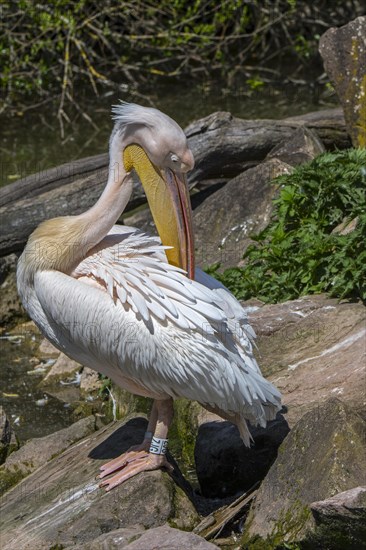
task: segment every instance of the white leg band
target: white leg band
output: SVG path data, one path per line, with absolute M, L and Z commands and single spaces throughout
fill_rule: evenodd
M 153 454 L 165 455 L 167 450 L 168 439 L 163 439 L 153 436 L 150 447 L 149 452 Z

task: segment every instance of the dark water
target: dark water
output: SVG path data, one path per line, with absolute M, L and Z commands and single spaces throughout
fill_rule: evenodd
M 34 332 L 25 328 L 21 328 L 8 336 L 2 335 L 0 341 L 0 374 L 1 378 L 0 389 L 0 402 L 9 418 L 20 440 L 24 441 L 30 438 L 43 436 L 68 426 L 72 421 L 72 412 L 68 404 L 47 394 L 38 387 L 42 379 L 42 366 L 47 366 L 46 359 L 43 365 L 33 364 L 32 359 L 40 344 L 41 337 Z
M 311 83 L 299 86 L 288 84 L 266 86 L 257 90 L 250 90 L 246 83 L 228 89 L 225 84 L 220 82 L 196 85 L 192 87 L 174 84 L 159 86 L 146 97 L 137 97 L 133 94 L 108 92 L 98 97 L 85 98 L 83 105 L 84 112 L 93 120 L 93 125 L 80 115 L 74 118 L 73 123 L 65 126 L 65 137 L 61 138 L 60 127 L 56 116 L 58 103 L 33 111 L 21 112 L 10 118 L 0 117 L 0 154 L 1 162 L 0 185 L 5 185 L 21 177 L 79 158 L 108 151 L 108 139 L 112 128 L 111 105 L 115 104 L 121 99 L 159 108 L 174 118 L 183 127 L 194 120 L 219 110 L 229 111 L 235 116 L 246 118 L 282 118 L 334 106 L 335 102 L 334 96 L 328 96 L 325 87 Z
M 13 117 L 0 119 L 0 153 L 1 165 L 0 184 L 6 185 L 19 178 L 69 161 L 107 151 L 109 135 L 112 127 L 110 107 L 121 99 L 157 107 L 173 117 L 183 127 L 192 121 L 218 110 L 229 111 L 236 116 L 244 118 L 282 118 L 335 106 L 335 97 L 328 97 L 324 87 L 318 87 L 312 83 L 300 86 L 288 85 L 268 86 L 259 90 L 249 90 L 245 84 L 228 89 L 225 83 L 218 82 L 198 85 L 191 87 L 174 84 L 159 86 L 146 97 L 140 98 L 127 94 L 106 92 L 98 98 L 86 98 L 82 107 L 93 121 L 93 125 L 80 116 L 70 125 L 65 127 L 65 138 L 61 137 L 60 130 L 56 116 L 57 104 L 34 111 L 19 113 Z M 0 402 L 10 416 L 21 439 L 45 435 L 68 425 L 72 420 L 70 411 L 65 403 L 48 395 L 43 405 L 44 392 L 37 387 L 43 376 L 29 373 L 35 368 L 29 361 L 39 344 L 38 338 L 31 334 L 23 333 L 18 339 L 0 339 Z

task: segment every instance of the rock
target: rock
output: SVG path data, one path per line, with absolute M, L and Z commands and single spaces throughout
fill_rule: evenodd
M 156 235 L 158 234 L 153 220 L 151 212 L 147 204 L 146 204 L 145 208 L 139 210 L 131 214 L 129 213 L 123 214 L 122 218 L 123 224 L 132 227 L 136 227 L 147 233 L 151 235 Z
M 154 529 L 150 529 L 142 535 L 135 541 L 125 546 L 126 550 L 209 550 L 213 550 L 220 547 L 208 542 L 201 537 L 193 533 L 189 533 L 177 530 L 167 526 L 162 526 Z
M 140 527 L 119 529 L 103 535 L 92 541 L 84 545 L 71 546 L 65 550 L 118 550 L 122 548 L 130 550 L 205 550 L 213 550 L 219 547 L 209 542 L 197 535 L 172 528 L 167 524 L 162 526 L 147 530 L 147 531 Z
M 77 544 L 66 548 L 66 550 L 119 550 L 126 547 L 130 542 L 132 542 L 142 535 L 146 531 L 142 525 L 138 526 L 129 527 L 113 530 L 107 533 L 101 535 L 95 539 L 83 544 Z
M 189 144 L 194 154 L 195 160 L 195 167 L 188 177 L 191 184 L 201 187 L 208 183 L 212 185 L 232 178 L 263 160 L 270 151 L 281 141 L 290 139 L 294 131 L 299 127 L 307 126 L 310 130 L 314 129 L 327 149 L 342 148 L 349 146 L 349 141 L 346 135 L 343 115 L 340 109 L 329 109 L 296 117 L 287 118 L 283 120 L 244 120 L 234 117 L 229 112 L 217 112 L 192 123 L 185 129 Z
M 62 453 L 31 474 L 5 495 L 7 499 L 2 499 L 0 513 L 2 528 L 2 550 L 25 549 L 47 549 L 58 544 L 65 547 L 77 544 L 88 544 L 101 535 L 120 528 L 130 528 L 137 525 L 147 529 L 163 525 L 167 522 L 179 522 L 181 528 L 191 530 L 197 519 L 194 509 L 185 495 L 175 484 L 169 475 L 161 471 L 146 472 L 129 480 L 109 493 L 100 488 L 95 477 L 101 465 L 125 451 L 132 445 L 141 441 L 146 428 L 146 419 L 134 417 L 105 427 L 87 437 Z M 186 503 L 182 509 L 182 500 Z
M 67 405 L 71 405 L 73 409 L 73 417 L 78 419 L 89 415 L 93 413 L 93 408 L 91 404 L 85 401 L 81 401 L 82 397 L 81 396 L 80 387 L 74 384 L 70 384 L 60 385 L 62 384 L 49 387 L 48 385 L 44 387 L 46 399 L 49 395 L 50 396 Z M 39 386 L 42 388 L 42 381 Z
M 174 418 L 169 433 L 169 448 L 174 456 L 179 456 L 185 467 L 192 470 L 195 466 L 195 450 L 196 440 L 199 428 L 200 418 L 208 412 L 200 405 L 196 402 L 181 398 L 174 400 Z
M 325 402 L 329 397 L 338 396 L 361 415 L 365 414 L 365 394 L 364 389 L 366 381 L 365 365 L 366 307 L 361 303 L 340 303 L 335 299 L 330 299 L 322 295 L 318 295 L 278 304 L 266 305 L 248 313 L 249 319 L 257 334 L 258 353 L 257 358 L 264 375 L 278 387 L 282 394 L 284 403 L 287 409 L 286 419 L 291 427 L 308 411 Z
M 4 408 L 0 405 L 0 465 L 5 461 L 7 456 L 18 448 L 18 442 L 15 434 L 12 428 L 9 420 L 5 412 Z
M 88 367 L 84 367 L 80 379 L 80 390 L 84 393 L 90 393 L 94 392 L 99 391 L 103 384 L 102 380 L 100 380 L 98 372 L 93 370 Z
M 220 261 L 223 268 L 236 265 L 242 257 L 246 248 L 251 241 L 250 235 L 264 229 L 268 224 L 273 208 L 272 201 L 278 189 L 271 183 L 272 179 L 279 175 L 291 172 L 292 168 L 288 165 L 276 159 L 271 159 L 241 174 L 230 181 L 221 189 L 206 199 L 194 212 L 193 217 L 195 232 L 197 264 L 204 267 Z
M 267 159 L 275 158 L 292 166 L 296 166 L 312 160 L 317 156 L 325 151 L 324 146 L 315 132 L 305 127 L 301 127 L 294 131 L 290 138 L 281 142 L 271 150 L 267 157 Z
M 289 117 L 285 119 L 285 122 L 298 125 L 296 126 L 304 127 L 304 126 L 313 131 L 318 135 L 326 150 L 346 149 L 352 146 L 351 140 L 347 134 L 345 124 L 344 115 L 341 108 L 335 108 L 312 112 L 302 115 Z
M 324 62 L 326 72 L 336 91 L 343 109 L 348 133 L 351 137 L 353 146 L 366 148 L 366 43 L 365 39 L 366 33 L 366 17 L 362 16 L 339 28 L 329 28 L 321 37 L 319 43 L 319 50 Z
M 18 295 L 16 283 L 16 273 L 17 257 L 15 254 L 11 254 L 0 259 L 0 326 L 5 326 L 8 328 L 14 324 L 26 318 L 26 315 Z
M 41 466 L 66 449 L 75 442 L 94 432 L 96 428 L 94 415 L 89 417 L 82 419 L 68 427 L 43 437 L 31 439 L 27 442 L 18 450 L 13 452 L 7 459 L 5 463 L 0 469 L 0 494 L 2 494 L 12 485 Z
M 332 550 L 343 550 L 345 547 L 348 550 L 358 550 L 364 547 L 366 539 L 366 487 L 357 487 L 337 494 L 325 500 L 312 503 L 310 507 L 315 519 L 316 527 L 315 531 L 309 538 L 309 543 L 314 547 L 321 544 L 323 548 L 332 548 Z
M 278 457 L 260 487 L 246 523 L 243 547 L 254 539 L 276 546 L 289 542 L 301 542 L 315 529 L 310 507 L 312 502 L 327 499 L 339 492 L 348 490 L 365 482 L 364 468 L 365 446 L 364 436 L 366 427 L 365 421 L 337 398 L 332 398 L 307 413 L 295 426 L 279 448 Z
M 60 352 L 50 341 L 45 338 L 44 337 L 38 349 L 39 354 L 43 356 L 59 356 Z
M 41 386 L 51 386 L 56 384 L 60 382 L 60 380 L 65 380 L 70 378 L 81 370 L 82 366 L 62 353 L 61 352 L 58 358 L 41 383 Z
M 257 482 L 264 478 L 277 455 L 278 448 L 289 431 L 288 424 L 281 414 L 277 414 L 277 419 L 269 423 L 266 429 L 258 427 L 250 429 L 254 441 L 250 449 L 245 447 L 239 435 L 237 427 L 230 423 L 224 421 L 203 423 L 199 429 L 195 449 L 196 470 L 201 490 L 203 496 L 211 498 L 223 498 L 248 490 Z
M 111 386 L 110 390 L 112 394 L 114 403 L 115 407 L 115 411 L 117 418 L 125 418 L 131 415 L 135 415 L 140 414 L 145 415 L 149 415 L 150 413 L 153 401 L 151 398 L 147 398 L 133 394 L 111 382 Z

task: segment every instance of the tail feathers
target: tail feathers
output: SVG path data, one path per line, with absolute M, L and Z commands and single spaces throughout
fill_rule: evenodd
M 236 415 L 235 419 L 235 423 L 237 426 L 239 430 L 240 436 L 243 442 L 246 447 L 250 447 L 252 442 L 254 442 L 252 435 L 250 433 L 247 422 L 244 418 L 238 415 Z
M 271 403 L 267 404 L 263 404 L 263 407 L 265 414 L 267 422 L 275 419 L 277 414 L 281 409 L 282 407 L 281 402 L 280 402 L 276 404 Z
M 280 404 L 275 405 L 271 403 L 269 404 L 262 404 L 260 408 L 261 408 L 264 413 L 261 416 L 257 415 L 249 420 L 243 416 L 239 414 L 235 414 L 235 420 L 231 419 L 237 426 L 239 430 L 240 436 L 245 446 L 250 447 L 252 442 L 254 442 L 253 438 L 249 430 L 247 420 L 254 426 L 260 426 L 265 428 L 268 422 L 274 420 L 276 417 L 277 413 L 281 408 Z
M 252 442 L 254 442 L 253 438 L 249 430 L 248 422 L 253 426 L 260 426 L 264 428 L 266 427 L 268 421 L 274 420 L 278 411 L 281 410 L 281 402 L 278 398 L 271 402 L 258 402 L 254 403 L 241 412 L 226 411 L 213 403 L 209 404 L 200 402 L 201 405 L 209 411 L 220 416 L 224 419 L 233 423 L 238 427 L 241 438 L 245 446 L 250 447 Z

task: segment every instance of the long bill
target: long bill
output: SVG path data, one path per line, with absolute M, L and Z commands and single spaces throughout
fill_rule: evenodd
M 151 212 L 161 240 L 163 245 L 171 247 L 165 251 L 169 263 L 185 270 L 189 278 L 194 279 L 194 243 L 192 223 L 192 214 L 188 187 L 185 174 L 175 173 L 169 169 L 161 171 L 152 163 L 143 149 L 137 145 L 130 145 L 124 149 L 123 160 L 126 171 L 135 170 L 144 188 Z

